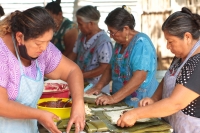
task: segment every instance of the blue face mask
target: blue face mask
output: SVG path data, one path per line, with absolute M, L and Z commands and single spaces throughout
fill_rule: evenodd
M 39 57 L 33 58 L 32 57 L 28 55 L 26 46 L 24 45 L 18 45 L 19 51 L 20 56 L 28 60 L 34 60 L 38 58 Z

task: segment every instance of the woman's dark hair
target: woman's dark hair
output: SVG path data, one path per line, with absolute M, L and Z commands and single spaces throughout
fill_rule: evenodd
M 32 7 L 34 8 L 30 8 L 22 12 L 18 11 L 16 11 L 12 13 L 1 21 L 0 24 L 0 36 L 2 36 L 6 34 L 7 33 L 12 33 L 16 34 L 16 32 L 22 32 L 24 35 L 24 40 L 27 40 L 32 38 L 36 38 L 42 35 L 47 31 L 51 29 L 55 30 L 55 24 L 53 19 L 47 11 L 42 7 Z
M 182 39 L 183 38 L 185 33 L 187 32 L 191 33 L 191 34 L 194 39 L 198 39 L 200 35 L 200 16 L 197 14 L 193 14 L 188 8 L 184 7 L 183 6 L 182 11 L 178 11 L 169 16 L 165 21 L 162 26 L 162 30 L 165 31 L 166 31 L 170 34 L 178 37 Z
M 3 7 L 0 5 L 0 17 L 4 15 L 5 15 Z
M 129 26 L 128 27 L 133 30 L 135 26 L 135 19 L 133 15 L 129 13 L 126 9 L 123 8 L 126 6 L 122 6 L 122 8 L 117 8 L 110 12 L 106 18 L 104 22 L 105 22 L 106 25 L 114 28 L 118 30 L 123 30 L 124 25 L 125 26 Z
M 45 9 L 49 11 L 54 14 L 58 14 L 57 15 L 61 12 L 62 12 L 62 9 L 59 3 L 54 1 L 53 1 L 49 3 L 45 6 Z
M 85 6 L 77 10 L 76 15 L 77 16 L 81 17 L 84 22 L 88 22 L 92 21 L 98 23 L 100 16 L 100 12 L 96 9 L 98 8 L 90 5 L 86 5 L 88 6 Z

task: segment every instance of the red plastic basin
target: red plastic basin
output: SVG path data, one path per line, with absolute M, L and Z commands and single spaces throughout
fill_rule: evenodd
M 40 97 L 43 98 L 69 98 L 70 94 L 70 91 L 68 90 L 64 90 L 66 91 L 52 92 L 43 92 L 42 96 Z
M 61 80 L 48 80 L 44 82 L 44 88 L 41 98 L 69 98 L 70 94 L 70 90 L 69 92 L 68 86 L 66 82 Z M 64 87 L 66 88 L 61 88 Z

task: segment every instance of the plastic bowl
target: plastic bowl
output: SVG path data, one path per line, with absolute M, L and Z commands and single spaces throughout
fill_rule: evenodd
M 70 94 L 70 92 L 68 86 L 66 82 L 62 80 L 49 80 L 51 79 L 47 80 L 44 82 L 44 89 L 42 94 L 40 98 L 69 98 Z M 67 88 L 59 89 L 57 91 L 56 87 L 58 87 L 59 84 L 66 84 L 65 88 L 66 87 Z M 48 89 L 46 88 L 50 88 L 50 90 Z M 55 88 L 55 90 L 52 89 Z
M 49 107 L 39 106 L 39 104 L 46 102 L 53 101 L 59 101 L 57 100 L 62 99 L 62 102 L 64 102 L 68 101 L 68 98 L 42 98 L 44 99 L 40 99 L 38 102 L 38 106 L 37 105 L 38 109 L 39 109 L 51 112 L 58 116 L 62 119 L 65 119 L 70 117 L 71 109 L 71 107 L 61 108 L 57 108 Z
M 68 90 L 63 91 L 51 92 L 43 92 L 40 98 L 69 98 L 70 94 L 70 91 Z

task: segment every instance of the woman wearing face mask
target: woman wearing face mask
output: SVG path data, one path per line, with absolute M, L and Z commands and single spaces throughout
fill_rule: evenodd
M 200 83 L 199 79 L 200 67 L 200 43 L 199 39 L 200 35 L 200 15 L 192 13 L 189 9 L 184 7 L 181 11 L 178 11 L 169 16 L 165 21 L 162 26 L 162 30 L 167 41 L 167 47 L 175 56 L 170 67 L 163 78 L 154 94 L 151 98 L 145 98 L 140 101 L 140 107 L 127 112 L 121 116 L 121 117 L 118 121 L 118 126 L 124 127 L 125 126 L 132 126 L 139 119 L 144 118 L 148 118 L 163 117 L 173 127 L 174 133 L 200 133 Z
M 82 74 L 78 66 L 70 60 L 65 57 L 61 53 L 50 41 L 52 38 L 55 24 L 52 18 L 44 8 L 40 7 L 33 7 L 22 12 L 16 11 L 9 15 L 0 22 L 0 56 L 1 54 L 0 63 L 0 132 L 7 133 L 15 132 L 16 133 L 38 133 L 37 124 L 37 120 L 52 133 L 61 133 L 57 128 L 53 121 L 59 119 L 57 116 L 49 112 L 36 109 L 37 102 L 41 95 L 43 90 L 43 80 L 44 76 L 53 79 L 61 79 L 68 82 L 71 93 L 73 99 L 71 117 L 67 129 L 68 133 L 72 124 L 75 123 L 76 127 L 76 132 L 83 130 L 85 118 L 83 96 L 83 85 Z

